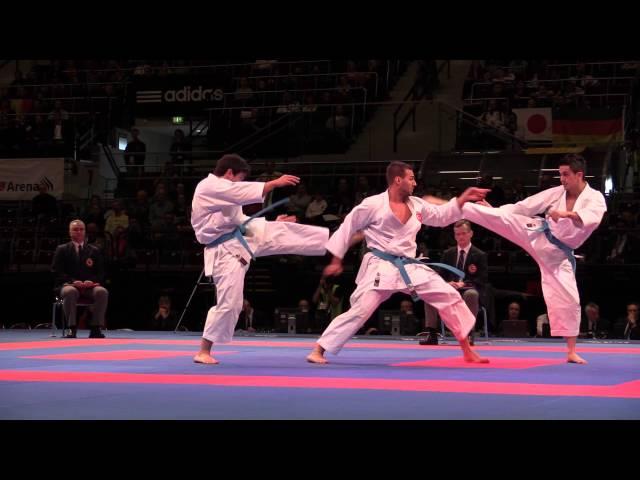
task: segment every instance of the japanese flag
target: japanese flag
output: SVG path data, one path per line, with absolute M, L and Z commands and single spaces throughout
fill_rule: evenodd
M 527 141 L 552 141 L 552 112 L 551 108 L 522 108 L 513 110 L 517 117 L 517 134 L 516 136 Z

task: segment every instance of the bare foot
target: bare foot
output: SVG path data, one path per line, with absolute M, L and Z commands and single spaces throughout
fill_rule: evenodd
M 463 357 L 465 361 L 465 362 L 472 363 L 489 363 L 489 359 L 482 357 L 474 351 L 470 349 L 469 350 L 464 352 Z
M 209 364 L 216 364 L 220 363 L 209 354 L 200 352 L 199 353 L 195 355 L 193 359 L 194 363 Z
M 584 359 L 575 353 L 569 353 L 567 358 L 567 362 L 570 363 L 583 364 L 587 364 L 588 362 Z
M 314 350 L 314 351 L 309 354 L 306 358 L 307 361 L 311 363 L 322 364 L 327 364 L 328 362 L 321 353 L 318 352 Z

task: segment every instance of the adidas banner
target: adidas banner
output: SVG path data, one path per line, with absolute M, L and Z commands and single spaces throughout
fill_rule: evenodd
M 205 108 L 224 106 L 224 90 L 225 86 L 222 81 L 214 76 L 189 76 L 179 75 L 160 78 L 134 77 L 131 101 L 135 107 L 136 116 L 145 115 L 165 115 L 169 116 L 201 111 Z

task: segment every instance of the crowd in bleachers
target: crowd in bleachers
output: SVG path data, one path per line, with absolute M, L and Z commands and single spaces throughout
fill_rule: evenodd
M 545 107 L 582 110 L 620 106 L 630 103 L 632 90 L 637 80 L 640 64 L 635 62 L 576 61 L 572 62 L 549 60 L 473 60 L 463 89 L 464 111 L 482 122 L 473 126 L 473 133 L 459 137 L 459 142 L 466 147 L 483 146 L 490 148 L 500 148 L 513 143 L 509 139 L 499 138 L 501 133 L 516 135 L 518 126 L 516 116 L 512 110 L 516 108 L 532 108 Z
M 131 83 L 152 79 L 190 75 L 206 78 L 209 83 L 222 90 L 223 97 L 218 110 L 197 114 L 210 122 L 207 137 L 209 149 L 226 148 L 270 126 L 284 133 L 265 146 L 265 150 L 276 152 L 286 138 L 294 138 L 296 144 L 304 143 L 303 148 L 321 153 L 344 151 L 374 112 L 376 101 L 386 99 L 395 82 L 406 68 L 408 61 L 371 60 L 280 62 L 276 60 L 261 60 L 229 65 L 216 65 L 213 60 L 199 64 L 177 61 L 119 61 L 113 60 L 91 61 L 52 61 L 48 64 L 36 64 L 27 72 L 16 70 L 14 80 L 8 85 L 0 86 L 0 158 L 52 154 L 72 155 L 75 139 L 90 130 L 100 141 L 105 142 L 112 127 L 130 128 L 135 109 L 129 92 L 135 87 Z

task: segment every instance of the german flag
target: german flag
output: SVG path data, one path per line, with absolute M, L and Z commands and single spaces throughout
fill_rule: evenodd
M 552 123 L 553 145 L 566 144 L 586 145 L 603 144 L 614 142 L 621 142 L 623 138 L 623 115 L 621 106 L 611 108 L 600 108 L 585 110 L 578 110 L 566 109 L 554 110 Z

